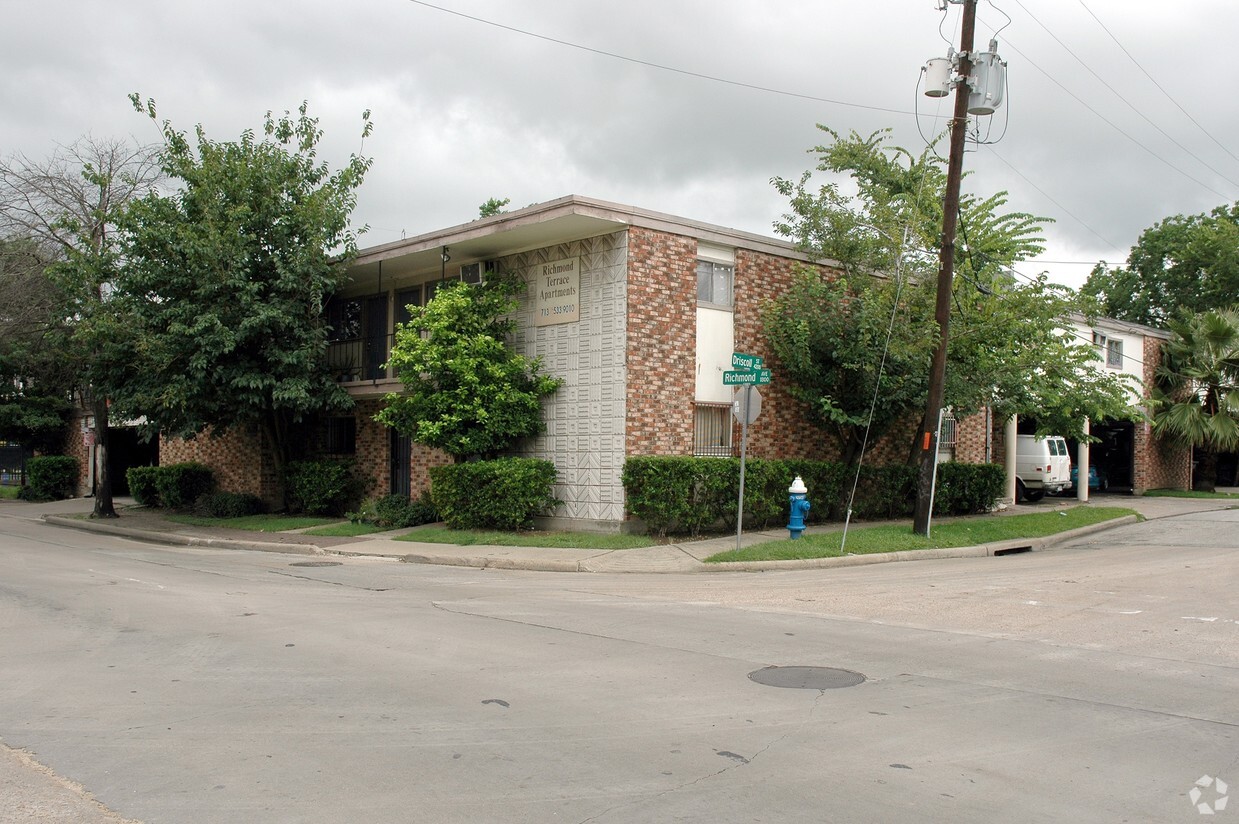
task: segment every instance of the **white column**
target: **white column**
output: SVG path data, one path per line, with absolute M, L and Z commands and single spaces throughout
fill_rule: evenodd
M 1085 417 L 1083 424 L 1083 436 L 1079 442 L 1077 452 L 1077 472 L 1076 495 L 1079 502 L 1089 502 L 1089 492 L 1088 479 L 1089 475 L 1090 445 L 1087 439 L 1091 431 L 1089 418 Z
M 1006 474 L 1006 481 L 1005 500 L 1013 504 L 1017 503 L 1016 498 L 1017 431 L 1017 416 L 1012 415 L 1006 423 L 1004 429 L 1004 463 Z

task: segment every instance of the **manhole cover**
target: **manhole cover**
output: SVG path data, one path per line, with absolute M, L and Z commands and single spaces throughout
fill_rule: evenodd
M 297 567 L 329 567 L 342 565 L 342 562 L 330 561 L 303 561 L 291 563 L 290 566 Z
M 844 669 L 812 666 L 771 666 L 750 673 L 748 677 L 754 682 L 769 686 L 784 688 L 825 690 L 851 687 L 862 683 L 867 679 L 862 674 Z

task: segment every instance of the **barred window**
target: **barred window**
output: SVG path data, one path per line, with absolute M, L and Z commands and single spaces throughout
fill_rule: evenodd
M 731 457 L 733 453 L 732 442 L 732 431 L 731 404 L 706 404 L 700 403 L 695 406 L 694 423 L 694 456 L 705 456 Z
M 326 453 L 335 455 L 356 454 L 356 420 L 352 417 L 332 417 L 327 420 L 326 437 L 327 435 Z

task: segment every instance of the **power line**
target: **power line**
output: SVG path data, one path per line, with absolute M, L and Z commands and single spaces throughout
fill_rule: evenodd
M 1179 111 L 1204 134 L 1233 159 L 1239 161 L 1239 157 L 1235 154 L 1207 130 L 1151 75 L 1091 9 L 1085 4 L 1083 0 L 1079 0 L 1080 4 L 1132 62 Z
M 768 87 L 643 60 L 522 29 L 443 7 L 421 0 L 408 0 L 408 2 L 496 28 L 582 51 L 660 70 L 709 81 L 782 96 L 845 107 L 910 116 L 915 116 L 915 112 L 883 107 L 859 104 Z
M 1024 5 L 1020 0 L 1011 0 L 1023 9 L 1028 16 L 1035 22 L 1074 59 L 1099 81 L 1107 89 L 1141 118 L 1185 153 L 1194 159 L 1207 169 L 1233 186 L 1239 187 L 1239 184 L 1211 165 L 1177 140 L 1162 128 L 1112 86 L 1068 46 L 1047 26 L 1030 11 Z

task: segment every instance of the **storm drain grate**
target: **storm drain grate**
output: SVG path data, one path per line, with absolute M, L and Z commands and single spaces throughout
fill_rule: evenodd
M 329 567 L 342 565 L 342 562 L 332 561 L 303 561 L 289 564 L 293 567 Z
M 749 673 L 748 677 L 753 681 L 763 685 L 783 688 L 824 690 L 851 687 L 863 683 L 867 677 L 854 671 L 836 668 L 812 666 L 771 666 Z

